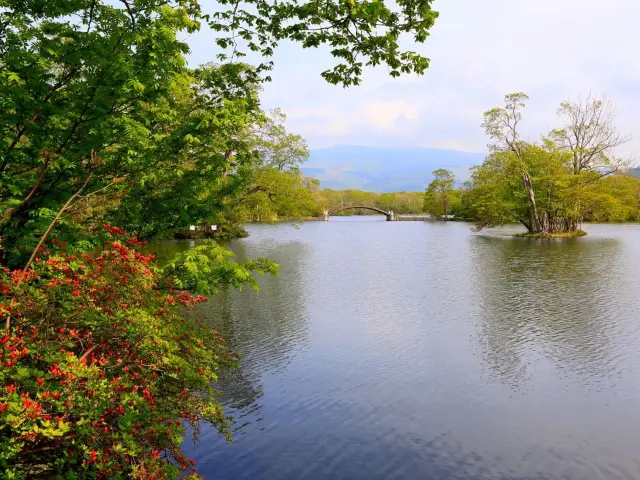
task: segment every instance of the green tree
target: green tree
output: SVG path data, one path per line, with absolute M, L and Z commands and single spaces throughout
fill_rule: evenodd
M 523 93 L 513 93 L 505 96 L 505 104 L 503 108 L 497 107 L 484 113 L 484 121 L 483 126 L 486 133 L 495 143 L 489 146 L 491 152 L 508 152 L 513 161 L 525 191 L 528 205 L 527 219 L 523 221 L 529 232 L 541 232 L 542 228 L 538 215 L 533 181 L 524 155 L 525 146 L 519 135 L 518 126 L 522 119 L 521 111 L 529 97 Z M 500 156 L 495 158 L 505 158 Z
M 432 172 L 435 178 L 427 187 L 424 197 L 423 209 L 425 212 L 438 218 L 443 217 L 446 221 L 452 210 L 453 190 L 455 179 L 453 173 L 445 169 L 439 169 Z
M 586 187 L 589 192 L 585 197 L 584 214 L 585 221 L 602 222 L 615 222 L 636 221 L 640 220 L 640 178 L 620 173 L 617 173 L 590 184 Z
M 87 203 L 86 207 L 93 208 L 97 202 L 107 207 L 101 217 L 114 224 L 120 225 L 144 239 L 162 236 L 192 225 L 223 223 L 228 203 L 242 192 L 243 186 L 242 180 L 245 170 L 259 161 L 259 153 L 246 138 L 255 125 L 267 120 L 258 105 L 256 84 L 245 84 L 252 73 L 251 67 L 239 64 L 218 66 L 209 64 L 184 74 L 170 97 L 160 105 L 157 111 L 163 116 L 155 121 L 157 128 L 166 133 L 150 146 L 149 159 L 154 167 L 131 173 L 118 191 L 103 190 L 99 193 L 102 197 Z M 103 201 L 109 193 L 116 195 L 111 204 Z M 89 220 L 96 215 L 88 215 Z
M 319 215 L 321 211 L 314 200 L 313 194 L 318 184 L 317 180 L 307 177 L 295 171 L 282 171 L 277 168 L 269 167 L 256 172 L 255 185 L 249 188 L 244 196 L 240 196 L 234 205 L 233 218 L 237 223 L 243 223 L 247 221 L 266 222 L 275 221 L 279 219 L 298 220 L 308 217 Z
M 0 152 L 0 237 L 4 239 L 4 259 L 14 266 L 25 262 L 27 254 L 59 212 L 65 210 L 55 223 L 56 234 L 80 246 L 91 239 L 98 211 L 145 237 L 152 238 L 199 221 L 215 210 L 217 200 L 244 193 L 237 183 L 223 181 L 237 167 L 254 159 L 246 139 L 250 127 L 260 123 L 257 90 L 272 62 L 266 60 L 252 69 L 234 62 L 248 49 L 269 58 L 280 41 L 293 40 L 308 48 L 330 44 L 338 65 L 322 74 L 330 82 L 347 86 L 359 83 L 363 66 L 387 64 L 392 76 L 411 72 L 424 73 L 429 59 L 400 49 L 397 41 L 402 33 L 411 33 L 417 42 L 424 42 L 438 14 L 430 8 L 431 0 L 405 2 L 394 10 L 380 2 L 373 4 L 337 1 L 329 4 L 287 2 L 275 4 L 260 0 L 241 3 L 218 2 L 215 13 L 205 15 L 196 0 L 55 0 L 39 1 L 3 0 L 0 6 L 0 134 L 3 140 Z M 189 46 L 179 39 L 205 24 L 217 35 L 220 66 L 188 70 L 185 58 Z M 86 214 L 69 209 L 82 200 Z M 299 148 L 294 138 L 288 137 L 290 152 Z M 281 151 L 273 156 L 286 160 Z
M 289 133 L 284 126 L 286 115 L 279 109 L 274 109 L 266 116 L 265 121 L 254 130 L 249 141 L 256 146 L 254 148 L 259 152 L 260 166 L 277 168 L 282 171 L 297 171 L 300 165 L 308 159 L 309 155 L 309 151 L 305 140 L 299 135 Z
M 478 228 L 514 221 L 522 223 L 530 233 L 544 235 L 575 233 L 597 197 L 602 204 L 604 193 L 596 187 L 601 179 L 621 169 L 625 162 L 612 156 L 611 150 L 627 140 L 617 134 L 613 126 L 612 104 L 598 100 L 590 100 L 586 103 L 564 102 L 558 112 L 568 121 L 565 128 L 553 131 L 539 143 L 524 142 L 519 136 L 519 127 L 527 96 L 521 93 L 506 95 L 504 108 L 495 108 L 485 113 L 484 130 L 494 142 L 490 147 L 491 152 L 481 167 L 473 170 L 471 189 L 465 201 L 474 213 Z M 616 198 L 610 197 L 609 202 L 616 203 Z
M 317 188 L 318 182 L 303 176 L 300 171 L 300 165 L 307 160 L 309 154 L 306 142 L 298 135 L 289 133 L 284 126 L 285 116 L 277 109 L 263 116 L 260 122 L 250 128 L 244 140 L 254 154 L 251 159 L 240 164 L 225 177 L 223 184 L 226 189 L 225 220 L 239 229 L 245 221 L 274 221 L 280 218 L 296 220 L 319 214 L 318 209 L 313 199 L 314 192 Z

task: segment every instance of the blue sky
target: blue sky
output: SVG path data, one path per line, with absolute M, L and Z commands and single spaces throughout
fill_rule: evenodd
M 604 94 L 618 105 L 618 130 L 635 138 L 619 149 L 617 154 L 630 155 L 640 151 L 640 56 L 637 49 L 640 44 L 640 2 L 632 0 L 481 0 L 435 0 L 434 7 L 441 14 L 426 44 L 406 46 L 431 58 L 431 66 L 424 76 L 405 76 L 393 80 L 385 67 L 367 70 L 362 85 L 346 89 L 326 84 L 319 74 L 335 63 L 326 49 L 304 50 L 295 44 L 283 43 L 274 56 L 273 81 L 265 86 L 261 96 L 264 108 L 281 107 L 288 116 L 287 125 L 290 130 L 304 136 L 312 149 L 343 144 L 379 146 L 413 145 L 481 152 L 485 150 L 487 141 L 481 128 L 482 112 L 500 104 L 505 93 L 523 91 L 531 97 L 525 116 L 524 135 L 532 139 L 559 125 L 555 110 L 562 100 L 588 94 Z M 202 31 L 188 39 L 192 50 L 190 61 L 193 65 L 214 60 L 215 51 L 212 32 Z

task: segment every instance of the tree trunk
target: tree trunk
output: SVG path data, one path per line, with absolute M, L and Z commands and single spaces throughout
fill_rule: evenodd
M 536 204 L 535 196 L 535 192 L 533 187 L 533 183 L 529 175 L 524 166 L 523 165 L 522 177 L 523 183 L 527 191 L 527 195 L 529 203 L 530 224 L 530 233 L 541 233 L 540 219 L 538 215 Z
M 446 194 L 444 196 L 444 206 L 443 204 L 444 210 L 444 217 L 445 223 L 448 219 L 449 209 L 448 201 L 448 198 Z
M 551 233 L 552 229 L 552 224 L 551 224 L 548 212 L 543 212 L 540 216 L 538 223 L 539 227 L 539 232 L 537 233 L 543 234 L 547 234 Z

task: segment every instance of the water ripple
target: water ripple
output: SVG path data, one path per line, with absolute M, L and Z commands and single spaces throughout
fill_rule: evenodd
M 281 276 L 261 279 L 262 293 L 230 292 L 212 299 L 202 312 L 212 325 L 224 332 L 233 348 L 243 354 L 242 371 L 226 372 L 219 385 L 227 409 L 236 419 L 235 442 L 227 445 L 215 432 L 204 429 L 201 443 L 192 449 L 206 478 L 247 479 L 542 479 L 640 479 L 640 455 L 635 448 L 640 438 L 640 302 L 637 287 L 640 277 L 640 226 L 589 226 L 590 236 L 576 241 L 535 241 L 510 237 L 508 229 L 474 235 L 465 224 L 388 223 L 368 220 L 311 223 L 297 230 L 284 226 L 252 226 L 252 237 L 231 244 L 241 259 L 266 255 L 281 263 Z

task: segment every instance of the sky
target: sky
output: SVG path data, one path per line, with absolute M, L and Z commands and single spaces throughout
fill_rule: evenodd
M 616 151 L 618 155 L 632 156 L 640 152 L 640 31 L 637 25 L 640 14 L 640 1 L 632 0 L 454 0 L 435 0 L 433 7 L 440 15 L 426 43 L 405 45 L 431 59 L 431 66 L 423 76 L 405 75 L 394 80 L 386 67 L 365 70 L 362 85 L 348 88 L 326 84 L 319 74 L 335 63 L 327 49 L 304 49 L 293 43 L 282 43 L 274 57 L 273 81 L 265 86 L 261 96 L 264 109 L 279 107 L 287 114 L 287 128 L 305 138 L 312 149 L 342 144 L 377 146 L 421 146 L 484 153 L 488 141 L 481 127 L 483 111 L 502 104 L 505 93 L 524 92 L 531 97 L 524 113 L 523 136 L 532 140 L 563 123 L 556 113 L 560 101 L 590 94 L 605 95 L 616 103 L 618 110 L 617 125 L 620 132 L 634 138 Z M 205 30 L 189 38 L 192 65 L 214 60 L 213 34 Z

